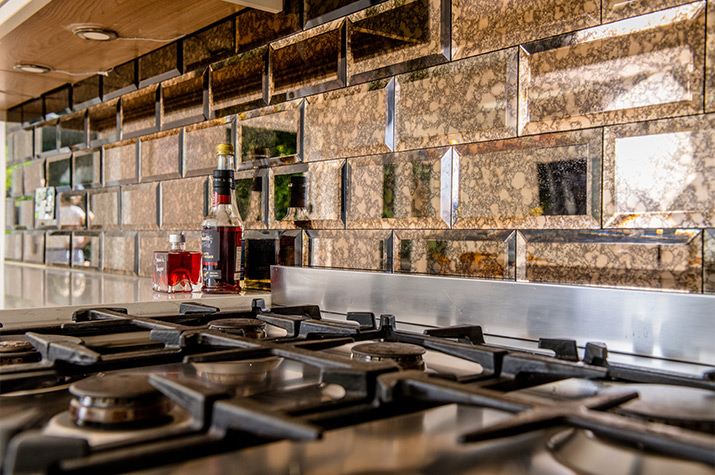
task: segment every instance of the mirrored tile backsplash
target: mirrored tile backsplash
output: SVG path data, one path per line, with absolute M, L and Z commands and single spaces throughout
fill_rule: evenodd
M 269 289 L 271 264 L 457 277 L 715 294 L 715 17 L 714 0 L 383 0 L 285 0 L 282 13 L 271 14 L 248 8 L 134 60 L 116 66 L 107 74 L 56 87 L 7 111 L 6 260 L 141 276 L 150 275 L 152 251 L 168 247 L 168 232 L 184 232 L 188 249 L 200 249 L 199 226 L 209 206 L 217 143 L 232 143 L 236 151 L 234 198 L 244 224 L 245 276 L 249 288 Z M 139 288 L 116 289 L 118 300 L 135 297 Z

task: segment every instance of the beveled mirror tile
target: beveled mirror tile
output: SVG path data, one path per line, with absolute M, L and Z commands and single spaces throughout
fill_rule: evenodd
M 235 190 L 236 202 L 239 213 L 245 229 L 263 229 L 267 227 L 266 208 L 264 197 L 268 192 L 268 170 L 244 170 L 235 173 Z
M 204 120 L 204 87 L 205 79 L 202 71 L 194 71 L 168 81 L 161 83 L 163 113 L 162 111 L 162 128 L 164 129 L 197 122 Z
M 706 112 L 715 112 L 715 2 L 709 1 L 707 4 L 707 27 L 706 69 L 705 73 L 706 83 L 706 101 L 705 108 Z
M 321 267 L 363 270 L 390 270 L 392 266 L 391 261 L 391 232 L 384 230 L 319 230 L 307 230 L 310 248 L 309 265 L 313 267 Z
M 122 232 L 121 234 L 117 233 L 104 233 L 102 240 L 102 251 L 101 255 L 102 263 L 102 270 L 105 272 L 112 272 L 131 275 L 135 274 L 136 233 L 131 233 Z M 104 288 L 106 293 L 107 287 L 105 284 Z
M 17 129 L 13 134 L 14 151 L 15 159 L 25 159 L 33 156 L 33 146 L 34 142 L 33 133 L 33 129 Z
M 703 285 L 703 291 L 707 293 L 715 293 L 715 229 L 708 229 L 704 231 L 703 269 L 703 276 L 704 280 Z
M 306 99 L 305 129 L 305 156 L 307 161 L 321 160 L 391 152 L 393 145 L 394 131 L 393 127 L 394 107 L 394 81 L 382 80 L 310 97 Z
M 271 168 L 269 176 L 270 180 L 269 211 L 272 221 L 270 227 L 280 229 L 344 229 L 344 223 L 341 216 L 341 193 L 345 160 L 333 160 L 322 162 L 292 166 Z M 304 176 L 306 181 L 305 195 L 292 190 L 295 185 L 290 183 L 293 176 Z M 298 202 L 291 202 L 292 192 L 297 200 L 305 198 L 305 207 L 290 207 Z
M 595 0 L 504 0 L 500 1 L 486 0 L 457 0 L 452 3 L 452 59 L 459 59 L 572 31 L 600 24 L 600 4 Z
M 122 96 L 121 100 L 122 118 L 122 138 L 128 138 L 133 137 L 157 131 L 159 130 L 159 114 L 158 85 L 154 85 Z
M 275 42 L 270 45 L 271 79 L 271 103 L 280 102 L 341 87 L 345 84 L 345 42 L 343 36 L 345 25 L 344 19 L 335 21 Z
M 451 183 L 452 156 L 450 148 L 441 148 L 417 151 L 348 159 L 349 173 L 349 182 L 347 220 L 347 228 L 426 228 L 437 229 L 450 227 Z M 443 188 L 446 192 L 444 197 L 447 202 L 443 203 Z M 444 203 L 446 210 L 446 215 L 442 213 Z
M 393 256 L 394 255 L 395 272 L 488 278 L 513 280 L 515 276 L 515 249 L 516 233 L 512 231 L 423 231 L 395 231 Z
M 244 233 L 243 247 L 245 259 L 244 263 L 245 277 L 245 284 L 246 288 L 262 290 L 270 290 L 270 267 L 277 264 L 278 259 L 279 241 L 280 231 L 261 231 L 249 230 Z
M 158 186 L 157 182 L 137 185 L 129 185 L 121 188 L 121 226 L 123 230 L 158 230 L 157 217 Z
M 119 125 L 117 115 L 118 99 L 90 107 L 88 111 L 88 116 L 89 140 L 91 146 L 101 145 L 105 143 L 112 142 L 116 140 L 118 136 L 118 129 Z
M 86 229 L 88 224 L 87 204 L 86 199 L 86 193 L 82 191 L 74 191 L 72 192 L 63 192 L 58 194 L 58 213 L 59 229 L 67 229 L 71 230 Z
M 57 150 L 58 146 L 58 121 L 53 121 L 44 123 L 35 129 L 35 148 L 36 154 L 42 154 L 49 155 L 45 152 L 53 152 Z
M 307 232 L 299 230 L 284 231 L 280 234 L 278 254 L 278 260 L 277 264 L 283 266 L 293 266 L 300 267 L 309 265 L 309 244 Z
M 455 228 L 467 229 L 522 228 L 600 228 L 602 132 L 601 128 L 581 131 L 456 146 L 455 166 L 459 168 L 459 197 Z
M 100 261 L 101 237 L 99 233 L 83 232 L 73 232 L 71 241 L 72 249 L 72 256 L 71 263 L 72 267 L 84 269 L 99 269 Z
M 45 187 L 45 161 L 42 159 L 35 159 L 25 164 L 22 170 L 23 188 L 26 195 L 34 194 L 35 188 Z
M 95 75 L 73 84 L 72 89 L 73 110 L 80 110 L 101 102 L 101 84 L 100 75 Z
M 85 129 L 85 111 L 72 114 L 62 118 L 59 122 L 60 146 L 62 149 L 67 148 L 78 149 L 87 146 L 87 137 Z
M 348 68 L 350 75 L 350 85 L 402 73 L 413 69 L 424 68 L 449 61 L 450 55 L 450 7 L 442 8 L 445 3 L 441 0 L 389 0 L 376 6 L 363 10 L 348 17 L 349 26 L 348 30 L 349 40 Z
M 302 132 L 303 101 L 293 101 L 246 112 L 238 115 L 237 126 L 237 139 L 240 146 L 240 169 L 256 166 L 263 163 L 293 163 L 301 159 L 303 141 Z
M 301 8 L 302 0 L 284 0 L 282 11 L 275 14 L 256 9 L 248 8 L 240 12 L 236 18 L 236 44 L 238 53 L 244 52 L 266 44 L 271 41 L 301 30 Z
M 217 165 L 217 159 L 216 148 L 218 144 L 224 143 L 232 137 L 233 117 L 227 117 L 185 127 L 184 142 L 184 176 L 210 175 L 212 171 Z
M 42 97 L 39 97 L 26 102 L 22 103 L 22 109 L 23 125 L 33 125 L 43 121 L 44 120 L 43 101 Z
M 133 183 L 137 181 L 137 139 L 132 139 L 122 142 L 104 147 L 103 152 L 103 177 L 105 185 L 111 185 Z
M 182 42 L 176 41 L 138 58 L 138 76 L 140 88 L 180 75 L 182 70 L 181 57 L 179 50 Z
M 608 127 L 605 131 L 604 178 L 604 227 L 643 228 L 711 227 L 715 225 L 715 160 L 712 152 L 715 147 L 715 114 Z
M 162 217 L 161 225 L 162 229 L 173 229 L 177 230 L 188 229 L 200 229 L 201 223 L 207 212 L 207 205 L 209 184 L 206 176 L 176 180 L 161 181 Z
M 70 266 L 71 249 L 70 246 L 71 234 L 63 232 L 56 232 L 54 233 L 47 233 L 45 243 L 46 247 L 45 254 L 45 262 L 47 265 Z
M 103 90 L 102 95 L 104 101 L 118 97 L 125 93 L 133 91 L 137 89 L 137 85 L 135 79 L 135 74 L 136 62 L 133 60 L 116 67 L 115 67 L 103 78 L 102 85 Z
M 395 129 L 396 151 L 512 137 L 516 135 L 517 75 L 517 49 L 513 48 L 397 76 L 396 90 L 396 125 Z
M 169 236 L 170 232 L 142 232 L 138 233 L 139 239 L 139 260 L 138 275 L 151 277 L 153 272 L 153 251 L 170 250 Z M 183 232 L 186 239 L 186 250 L 201 252 L 200 231 L 190 232 Z
M 692 0 L 631 0 L 627 1 L 619 0 L 603 0 L 602 9 L 603 7 L 603 23 L 636 16 L 657 11 L 692 2 Z
M 69 188 L 71 185 L 71 155 L 67 154 L 63 154 L 59 156 L 48 158 L 46 159 L 47 167 L 46 173 L 47 181 L 47 186 L 63 188 Z
M 631 288 L 643 288 L 692 292 L 702 292 L 702 238 L 700 230 L 678 229 L 674 230 L 592 231 L 522 231 L 517 239 L 517 280 L 526 281 L 592 285 Z
M 7 110 L 7 114 L 6 118 L 7 122 L 19 125 L 17 126 L 22 126 L 23 121 L 22 104 L 21 104 L 14 107 L 12 107 Z M 10 130 L 12 129 L 7 129 Z
M 8 191 L 10 196 L 14 197 L 18 196 L 22 196 L 24 193 L 24 187 L 23 189 L 24 179 L 23 175 L 24 165 L 22 164 L 18 164 L 6 168 L 6 174 L 11 177 L 11 185 Z M 35 190 L 33 189 L 27 191 L 31 193 Z
M 180 129 L 175 129 L 140 138 L 141 168 L 141 182 L 153 181 L 180 177 L 180 151 L 181 133 Z
M 701 112 L 703 105 L 704 31 L 705 13 L 704 2 L 697 2 L 688 5 L 596 27 L 524 46 L 520 53 L 520 97 L 519 128 L 522 135 L 660 118 Z
M 66 85 L 58 88 L 43 95 L 44 99 L 45 115 L 45 119 L 52 119 L 67 113 L 71 110 L 71 86 Z
M 217 61 L 233 55 L 235 50 L 236 35 L 234 22 L 234 18 L 230 17 L 222 22 L 182 39 L 183 54 L 183 59 L 185 71 L 190 71 L 203 68 L 211 62 Z
M 115 230 L 119 229 L 119 187 L 113 187 L 89 192 L 88 198 L 90 218 L 89 228 L 100 230 Z
M 5 234 L 5 259 L 17 261 L 22 261 L 23 257 L 23 233 L 14 233 L 12 234 Z
M 209 72 L 211 85 L 210 92 L 210 108 L 215 117 L 221 117 L 266 105 L 264 86 L 264 82 L 267 82 L 267 63 L 268 47 L 264 46 L 243 53 L 215 64 L 211 65 Z
M 40 264 L 44 263 L 45 237 L 45 233 L 41 231 L 39 232 L 26 232 L 22 234 L 23 243 L 22 247 L 23 253 L 22 261 L 25 262 Z
M 308 29 L 352 13 L 370 6 L 374 4 L 378 4 L 385 0 L 303 0 L 304 8 L 304 28 Z
M 18 229 L 30 229 L 30 230 L 34 228 L 34 200 L 30 197 L 24 197 L 26 198 L 16 200 L 17 207 Z
M 18 223 L 19 208 L 19 201 L 13 198 L 5 198 L 5 231 L 8 231 L 14 229 Z M 16 208 L 16 201 L 18 205 Z
M 96 149 L 92 150 L 87 150 L 73 154 L 73 184 L 75 188 L 93 188 L 101 185 L 101 149 Z

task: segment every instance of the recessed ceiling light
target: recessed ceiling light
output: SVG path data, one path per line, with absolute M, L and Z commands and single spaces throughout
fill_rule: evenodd
M 28 73 L 39 74 L 43 74 L 52 71 L 51 67 L 36 64 L 26 63 L 18 63 L 13 66 L 13 69 L 19 71 Z
M 96 41 L 111 41 L 118 38 L 118 34 L 114 31 L 105 28 L 84 26 L 73 27 L 72 32 L 78 37 L 85 40 Z

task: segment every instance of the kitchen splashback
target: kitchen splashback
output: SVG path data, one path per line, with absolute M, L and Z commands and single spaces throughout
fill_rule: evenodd
M 275 15 L 250 9 L 112 70 L 107 77 L 94 76 L 22 104 L 8 112 L 8 195 L 6 199 L 6 259 L 59 266 L 86 267 L 113 273 L 150 275 L 152 250 L 168 246 L 169 231 L 185 230 L 189 249 L 199 249 L 197 229 L 208 205 L 215 146 L 230 137 L 240 156 L 236 177 L 236 199 L 245 224 L 246 278 L 251 287 L 267 287 L 271 264 L 679 291 L 715 293 L 715 69 L 715 1 L 474 0 L 286 1 L 283 13 Z M 36 188 L 56 187 L 58 218 L 51 228 L 38 226 L 32 211 Z M 306 208 L 290 209 L 290 182 L 295 174 L 307 177 Z M 76 223 L 63 206 L 76 206 L 88 213 L 86 222 Z

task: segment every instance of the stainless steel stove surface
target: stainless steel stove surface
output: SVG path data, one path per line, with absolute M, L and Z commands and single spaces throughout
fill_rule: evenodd
M 70 324 L 0 329 L 0 444 L 3 474 L 48 473 L 250 473 L 329 474 L 339 473 L 610 474 L 702 474 L 715 472 L 715 383 L 712 372 L 685 374 L 612 362 L 605 343 L 587 343 L 581 352 L 573 340 L 546 338 L 533 350 L 486 341 L 481 327 L 472 324 L 429 328 L 397 323 L 395 316 L 348 312 L 345 318 L 326 317 L 319 307 L 308 305 L 268 308 L 258 299 L 249 312 L 224 312 L 202 304 L 184 303 L 178 315 L 131 316 L 118 309 L 89 309 L 76 312 Z

